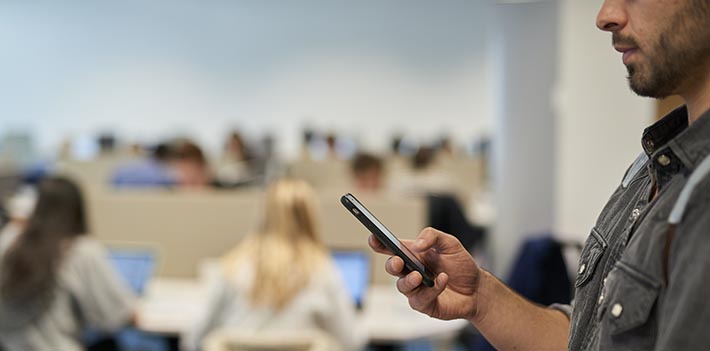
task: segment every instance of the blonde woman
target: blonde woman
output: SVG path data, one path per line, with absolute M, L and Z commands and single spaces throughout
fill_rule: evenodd
M 247 237 L 222 259 L 220 270 L 210 288 L 208 306 L 193 328 L 183 339 L 183 348 L 190 351 L 197 350 L 209 333 L 223 327 L 233 328 L 243 333 L 288 333 L 314 331 L 326 333 L 339 343 L 342 349 L 349 350 L 361 348 L 365 340 L 362 330 L 356 321 L 354 305 L 347 293 L 345 286 L 320 237 L 316 214 L 318 209 L 315 195 L 306 182 L 295 180 L 281 180 L 271 185 L 267 191 L 264 218 L 259 229 Z

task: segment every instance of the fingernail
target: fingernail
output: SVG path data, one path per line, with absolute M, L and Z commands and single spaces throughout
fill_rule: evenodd
M 422 239 L 417 239 L 414 244 L 414 246 L 418 248 L 424 245 L 424 240 Z

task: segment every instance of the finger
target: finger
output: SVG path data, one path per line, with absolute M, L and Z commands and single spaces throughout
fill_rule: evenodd
M 384 254 L 393 255 L 394 253 L 387 248 L 376 236 L 370 235 L 368 238 L 368 243 L 371 248 L 376 252 Z M 409 248 L 413 245 L 414 241 L 412 240 L 400 240 L 400 242 Z
M 396 286 L 399 292 L 403 294 L 408 297 L 409 297 L 419 288 L 421 284 L 423 279 L 421 274 L 417 271 L 413 271 L 397 280 Z
M 462 247 L 458 239 L 453 236 L 430 227 L 423 229 L 410 248 L 418 252 L 423 252 L 433 248 L 441 252 L 448 252 L 453 251 Z
M 370 235 L 368 239 L 368 243 L 369 245 L 373 250 L 374 251 L 378 253 L 392 255 L 393 253 L 384 246 L 374 235 Z
M 395 256 L 391 256 L 387 261 L 385 265 L 385 268 L 386 272 L 392 275 L 397 276 L 402 276 L 403 274 L 404 269 L 405 265 L 403 260 L 399 257 Z
M 425 286 L 422 286 L 414 290 L 408 299 L 411 308 L 423 312 L 431 310 L 431 306 L 436 303 L 436 300 L 440 294 L 444 291 L 448 283 L 448 275 L 442 272 L 434 280 L 435 283 L 433 287 L 429 288 Z

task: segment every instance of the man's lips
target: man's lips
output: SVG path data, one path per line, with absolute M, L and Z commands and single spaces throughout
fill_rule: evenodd
M 614 46 L 615 50 L 623 54 L 622 59 L 623 63 L 626 65 L 629 63 L 633 54 L 637 52 L 637 48 L 635 47 L 630 47 Z

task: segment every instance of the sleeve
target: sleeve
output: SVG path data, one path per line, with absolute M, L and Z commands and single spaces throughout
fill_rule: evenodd
M 658 335 L 656 350 L 694 350 L 705 349 L 710 343 L 710 335 L 707 331 L 710 320 L 710 306 L 707 302 L 710 291 L 710 280 L 707 275 L 710 270 L 710 235 L 710 217 L 707 212 L 710 207 L 710 200 L 706 197 L 704 201 L 687 212 L 683 222 L 677 227 L 671 248 L 668 266 L 669 278 L 666 295 L 660 305 Z
M 115 331 L 129 324 L 134 317 L 136 301 L 136 297 L 108 261 L 105 249 L 97 242 L 82 240 L 75 244 L 73 261 L 77 284 L 72 289 L 72 295 L 77 304 L 84 321 L 91 327 L 106 331 Z
M 181 338 L 180 348 L 184 351 L 199 351 L 205 338 L 211 332 L 220 327 L 223 319 L 222 315 L 227 309 L 228 299 L 228 284 L 220 273 L 219 277 L 215 276 L 208 284 L 207 300 L 204 308 L 189 329 Z
M 344 346 L 344 350 L 358 350 L 363 348 L 367 340 L 367 336 L 365 330 L 363 322 L 356 316 L 355 307 L 352 300 L 348 295 L 346 287 L 342 277 L 337 270 L 332 262 L 329 263 L 326 286 L 327 296 L 331 307 L 324 314 L 322 323 L 325 330 Z
M 566 315 L 569 321 L 570 319 L 571 321 L 571 317 L 574 307 L 574 300 L 570 305 L 564 304 L 558 304 L 556 303 L 549 306 L 550 309 L 558 310 L 559 311 Z

